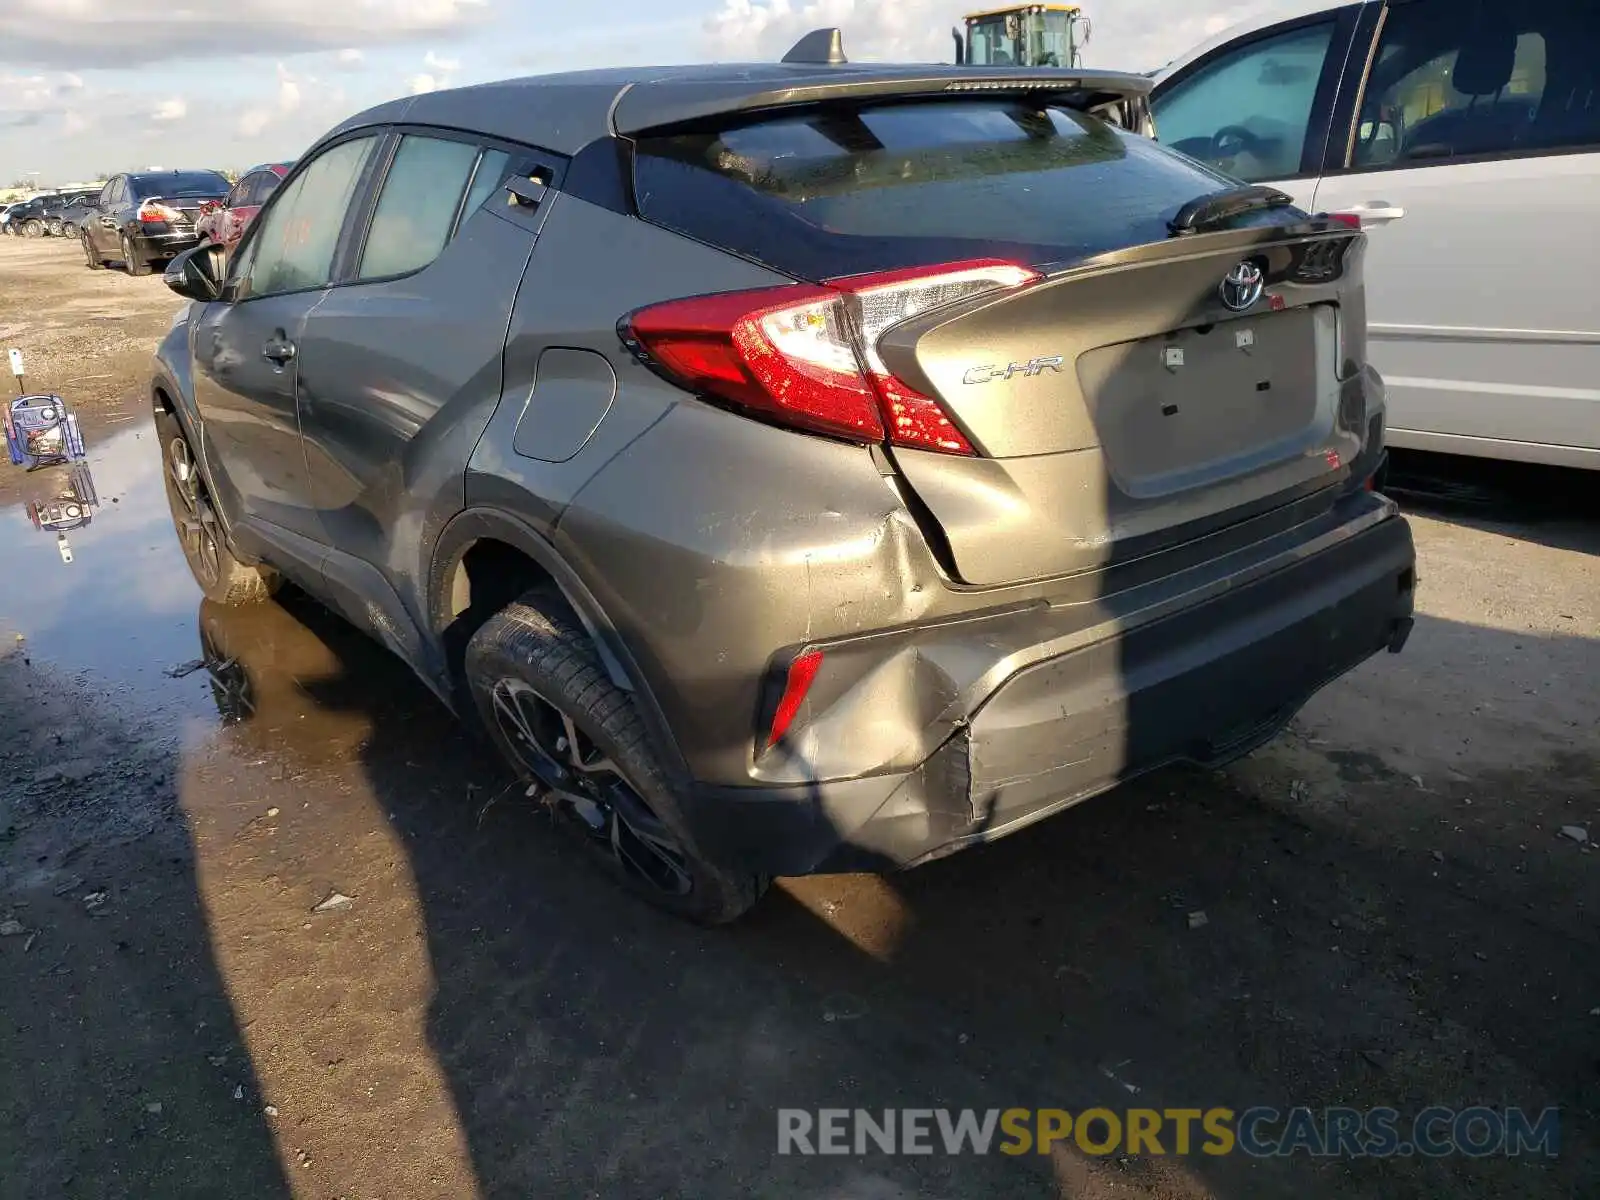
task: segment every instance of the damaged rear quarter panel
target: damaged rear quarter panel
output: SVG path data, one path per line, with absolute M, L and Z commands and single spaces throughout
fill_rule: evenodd
M 557 546 L 587 580 L 635 653 L 697 779 L 721 783 L 751 783 L 753 742 L 762 686 L 775 656 L 814 643 L 918 623 L 939 603 L 944 590 L 914 522 L 866 448 L 781 430 L 685 399 L 614 459 L 580 493 L 558 523 Z M 827 711 L 827 736 L 802 743 L 810 755 L 781 774 L 797 780 L 861 773 L 897 761 L 912 766 L 923 728 L 949 703 L 949 694 L 908 650 L 867 670 L 824 670 L 813 689 L 809 713 Z M 831 693 L 835 679 L 850 682 L 850 696 Z

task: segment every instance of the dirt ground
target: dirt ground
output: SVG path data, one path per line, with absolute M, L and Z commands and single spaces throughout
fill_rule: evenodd
M 900 876 L 784 880 L 745 923 L 708 933 L 654 915 L 575 862 L 484 751 L 386 654 L 304 599 L 238 612 L 201 606 L 170 531 L 144 409 L 147 355 L 178 307 L 159 281 L 86 270 L 72 244 L 0 239 L 0 346 L 24 349 L 33 386 L 62 392 L 83 413 L 100 507 L 89 527 L 70 533 L 71 563 L 21 507 L 62 487 L 60 473 L 0 473 L 0 1197 L 476 1197 L 1074 1198 L 1585 1197 L 1600 1190 L 1600 858 L 1562 827 L 1600 834 L 1600 488 L 1566 474 L 1460 472 L 1447 501 L 1410 502 L 1422 562 L 1418 628 L 1404 655 L 1376 659 L 1320 694 L 1285 736 L 1226 772 L 1164 771 L 1007 840 Z M 800 1157 L 775 1154 L 779 1107 L 1391 1106 L 1405 1112 L 1480 1104 L 1562 1109 L 1559 1158 L 1348 1159 L 1124 1156 Z

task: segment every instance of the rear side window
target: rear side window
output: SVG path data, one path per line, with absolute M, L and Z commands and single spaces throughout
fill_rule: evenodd
M 250 204 L 258 207 L 264 205 L 282 182 L 282 177 L 273 171 L 265 171 L 257 174 L 248 199 Z
M 366 240 L 359 271 L 361 280 L 399 276 L 422 269 L 435 259 L 453 235 L 457 214 L 480 150 L 470 143 L 409 135 L 403 137 L 385 179 Z
M 816 109 L 757 123 L 643 139 L 635 152 L 635 183 L 639 212 L 647 219 L 797 276 L 818 279 L 877 270 L 993 256 L 1040 264 L 1063 262 L 1167 237 L 1166 222 L 1183 204 L 1230 182 L 1146 139 L 1067 108 L 999 97 L 979 100 Z

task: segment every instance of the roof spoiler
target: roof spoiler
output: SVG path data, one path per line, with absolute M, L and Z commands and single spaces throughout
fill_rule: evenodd
M 823 69 L 787 82 L 760 77 L 712 82 L 664 80 L 632 86 L 620 97 L 613 114 L 615 133 L 634 136 L 710 118 L 833 101 L 949 97 L 965 94 L 1043 94 L 1081 111 L 1111 116 L 1120 109 L 1128 118 L 1114 122 L 1133 130 L 1147 113 L 1152 79 L 1131 73 L 1045 68 L 1033 69 L 1001 68 L 997 70 L 932 66 L 895 68 L 846 66 L 840 63 L 806 63 Z

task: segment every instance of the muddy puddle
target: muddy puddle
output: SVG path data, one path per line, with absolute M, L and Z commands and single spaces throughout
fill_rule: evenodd
M 217 713 L 204 670 L 177 679 L 167 673 L 200 657 L 196 618 L 200 596 L 179 550 L 165 501 L 153 431 L 143 424 L 91 443 L 87 463 L 30 472 L 10 469 L 0 523 L 0 633 L 6 652 L 24 654 L 35 667 L 72 679 L 75 689 L 101 698 L 135 724 L 160 728 L 190 718 L 214 720 Z

